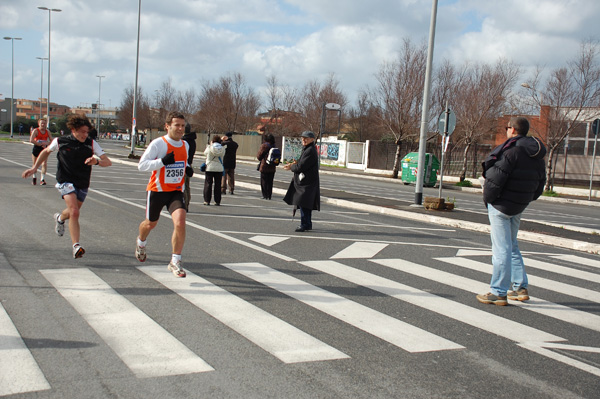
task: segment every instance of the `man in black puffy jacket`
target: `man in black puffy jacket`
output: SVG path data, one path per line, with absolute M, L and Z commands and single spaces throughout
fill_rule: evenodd
M 517 237 L 522 213 L 531 201 L 535 200 L 542 194 L 546 179 L 544 159 L 546 149 L 539 139 L 526 136 L 529 130 L 529 121 L 523 117 L 512 117 L 506 128 L 507 140 L 493 150 L 483 163 L 484 177 L 483 199 L 488 211 L 491 230 L 493 272 L 490 285 L 490 293 L 477 295 L 477 301 L 487 304 L 507 305 L 507 299 L 524 301 L 529 299 L 527 288 L 528 281 L 518 244 Z

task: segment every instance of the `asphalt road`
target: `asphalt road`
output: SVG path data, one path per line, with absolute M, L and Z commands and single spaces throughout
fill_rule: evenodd
M 166 213 L 148 239 L 148 261 L 140 264 L 133 256 L 137 227 L 144 216 L 146 173 L 138 172 L 134 163 L 116 157 L 111 168 L 94 168 L 91 191 L 82 209 L 82 245 L 87 249 L 83 259 L 72 260 L 69 238 L 54 235 L 52 215 L 65 205 L 52 184 L 40 188 L 19 176 L 30 163 L 30 146 L 0 142 L 0 172 L 2 212 L 0 242 L 0 395 L 17 398 L 351 398 L 513 398 L 517 396 L 541 398 L 597 398 L 600 378 L 600 256 L 529 242 L 521 242 L 529 273 L 532 301 L 501 307 L 479 304 L 473 295 L 487 290 L 491 270 L 489 237 L 482 233 L 326 204 L 314 217 L 314 231 L 301 234 L 292 232 L 298 223 L 278 194 L 269 202 L 247 181 L 222 200 L 222 207 L 202 206 L 202 178 L 194 178 L 183 263 L 189 277 L 179 280 L 165 269 L 170 257 L 171 221 Z M 51 158 L 49 172 L 55 173 L 55 161 Z M 276 174 L 284 185 L 286 172 Z

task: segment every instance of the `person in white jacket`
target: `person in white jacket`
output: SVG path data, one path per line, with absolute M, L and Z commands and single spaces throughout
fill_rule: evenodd
M 222 160 L 225 153 L 225 148 L 221 144 L 221 137 L 218 135 L 214 135 L 211 141 L 204 151 L 206 158 L 206 168 L 203 194 L 204 198 L 204 205 L 210 205 L 214 185 L 214 195 L 215 205 L 219 207 L 221 200 L 221 182 L 224 169 Z

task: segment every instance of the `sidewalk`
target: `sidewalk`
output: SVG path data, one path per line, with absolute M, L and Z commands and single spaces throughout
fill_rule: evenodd
M 443 211 L 427 210 L 422 206 L 412 205 L 378 197 L 369 197 L 341 191 L 321 188 L 321 202 L 325 204 L 423 222 L 431 223 L 455 228 L 481 232 L 489 234 L 489 222 L 486 213 L 476 213 L 464 211 L 459 208 L 452 211 Z M 595 254 L 600 254 L 600 234 L 596 232 L 586 232 L 571 230 L 563 226 L 543 224 L 522 220 L 519 236 L 520 240 L 546 244 L 561 248 L 570 249 Z M 363 171 L 322 165 L 320 174 L 345 175 L 351 175 L 358 178 L 373 179 L 403 184 L 401 180 L 382 175 L 374 175 Z M 594 198 L 590 201 L 582 197 L 569 194 L 558 197 L 540 197 L 539 201 L 567 202 L 579 205 L 600 207 L 600 198 Z M 260 179 L 258 173 L 256 178 L 245 176 L 236 177 L 236 185 L 242 187 L 255 190 L 260 190 Z M 137 164 L 135 160 L 126 158 L 130 151 L 125 148 L 117 154 L 110 154 L 112 161 Z M 481 193 L 481 188 L 462 188 L 454 186 L 453 183 L 444 182 L 444 190 L 460 190 Z M 281 196 L 285 195 L 288 184 L 275 181 L 273 193 Z M 239 163 L 255 166 L 257 161 L 237 158 Z M 198 171 L 193 178 L 203 178 L 203 174 Z

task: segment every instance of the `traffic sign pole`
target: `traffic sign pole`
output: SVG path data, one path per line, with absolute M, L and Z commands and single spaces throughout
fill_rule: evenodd
M 442 196 L 444 169 L 444 164 L 445 154 L 449 141 L 449 137 L 453 132 L 455 128 L 456 124 L 456 117 L 454 113 L 448 106 L 448 102 L 446 102 L 446 108 L 442 115 L 440 115 L 439 121 L 438 125 L 440 134 L 442 135 L 441 152 L 440 178 L 439 189 L 439 194 L 438 196 L 441 200 Z
M 591 165 L 590 182 L 589 195 L 588 200 L 591 200 L 594 171 L 595 163 L 596 151 L 598 135 L 600 132 L 600 119 L 595 119 L 593 123 L 592 124 L 592 130 L 594 134 L 595 138 L 594 139 L 594 147 L 592 160 Z

